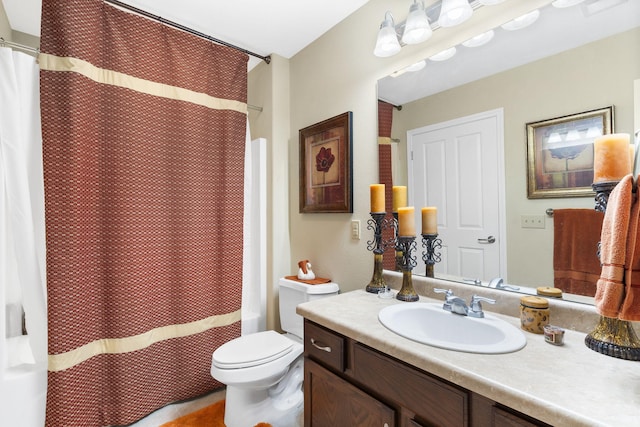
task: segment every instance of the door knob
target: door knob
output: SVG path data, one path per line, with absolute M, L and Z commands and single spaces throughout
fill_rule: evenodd
M 494 236 L 487 236 L 489 237 L 485 239 L 479 238 L 481 239 L 477 239 L 477 242 L 481 244 L 490 244 L 495 243 L 496 240 Z

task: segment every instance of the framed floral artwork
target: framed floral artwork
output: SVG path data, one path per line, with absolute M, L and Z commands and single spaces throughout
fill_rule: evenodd
M 534 122 L 526 124 L 527 142 L 527 169 L 528 199 L 570 197 L 593 197 L 595 194 L 592 187 L 594 172 L 594 141 L 596 137 L 613 132 L 614 124 L 613 106 L 607 107 L 556 118 Z
M 352 176 L 352 112 L 347 112 L 305 128 L 299 131 L 300 148 L 300 197 L 299 208 L 300 213 L 353 213 Z

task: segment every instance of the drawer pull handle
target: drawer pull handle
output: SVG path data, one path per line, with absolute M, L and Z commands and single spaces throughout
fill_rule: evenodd
M 310 341 L 313 346 L 318 349 L 329 353 L 332 351 L 331 347 L 327 346 L 323 346 L 319 344 L 316 343 L 315 339 L 311 338 Z

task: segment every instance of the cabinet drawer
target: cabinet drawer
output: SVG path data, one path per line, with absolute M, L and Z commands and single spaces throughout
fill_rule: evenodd
M 455 387 L 395 360 L 388 357 L 360 344 L 354 344 L 353 365 L 354 378 L 361 384 L 372 392 L 390 398 L 398 405 L 408 408 L 416 414 L 415 425 L 425 422 L 429 425 L 464 427 L 469 425 L 468 416 L 468 395 L 466 391 Z
M 345 362 L 345 338 L 342 336 L 313 323 L 305 320 L 304 329 L 304 347 L 305 355 L 323 364 L 340 372 L 344 372 Z

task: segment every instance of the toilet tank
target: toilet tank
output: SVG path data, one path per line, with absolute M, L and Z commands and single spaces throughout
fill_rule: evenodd
M 302 339 L 303 337 L 303 317 L 295 313 L 298 304 L 309 301 L 338 294 L 339 290 L 338 284 L 331 282 L 323 284 L 310 285 L 297 281 L 284 278 L 281 278 L 279 282 L 279 308 L 281 327 L 284 332 L 290 333 Z

